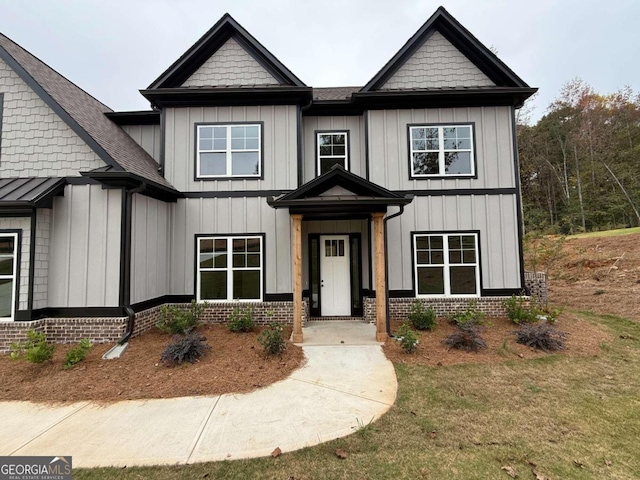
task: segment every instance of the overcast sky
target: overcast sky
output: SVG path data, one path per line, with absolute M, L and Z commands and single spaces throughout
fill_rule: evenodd
M 148 103 L 137 91 L 145 88 L 219 19 L 225 12 L 229 13 L 290 69 L 309 86 L 363 86 L 415 32 L 441 4 L 484 44 L 497 50 L 499 57 L 530 85 L 541 89 L 535 104 L 534 118 L 541 116 L 564 83 L 574 77 L 580 77 L 601 93 L 610 93 L 626 85 L 640 91 L 640 0 L 454 0 L 446 2 L 425 0 L 119 0 L 0 0 L 0 31 L 115 110 L 148 109 Z

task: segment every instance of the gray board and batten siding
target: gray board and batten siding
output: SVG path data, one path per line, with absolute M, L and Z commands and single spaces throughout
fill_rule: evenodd
M 160 163 L 161 141 L 161 134 L 160 125 L 156 124 L 152 124 L 148 125 L 122 125 L 121 128 L 137 143 L 157 162 Z
M 177 190 L 185 192 L 198 191 L 220 192 L 229 191 L 263 190 L 292 190 L 297 188 L 297 130 L 298 122 L 297 107 L 293 105 L 260 106 L 202 107 L 166 108 L 166 120 L 165 177 Z M 262 178 L 250 179 L 196 179 L 196 125 L 205 123 L 262 123 Z
M 359 115 L 352 116 L 302 116 L 303 140 L 303 184 L 312 180 L 317 176 L 317 132 L 328 132 L 332 131 L 341 132 L 348 132 L 348 142 L 347 149 L 349 166 L 348 170 L 366 179 L 365 144 L 364 116 Z
M 172 222 L 173 218 L 172 211 L 176 204 L 167 203 L 139 194 L 134 194 L 132 210 L 131 269 L 131 303 L 138 303 L 170 294 L 171 273 L 170 253 L 173 227 Z
M 403 190 L 414 190 L 516 188 L 516 176 L 514 160 L 511 107 L 505 106 L 486 107 L 379 110 L 368 111 L 368 125 L 370 180 L 392 191 Z M 475 160 L 477 178 L 458 178 L 410 179 L 409 125 L 431 125 L 464 124 L 473 123 Z
M 122 189 L 104 189 L 99 185 L 67 185 L 63 196 L 55 197 L 51 217 L 51 234 L 49 248 L 48 307 L 102 307 L 119 305 L 121 233 Z

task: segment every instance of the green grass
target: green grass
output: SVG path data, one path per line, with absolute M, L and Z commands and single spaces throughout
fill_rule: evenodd
M 632 228 L 628 228 L 603 231 L 597 231 L 584 233 L 568 236 L 567 239 L 580 238 L 588 238 L 607 237 L 634 234 L 640 233 L 640 227 L 636 227 Z
M 541 475 L 554 479 L 621 479 L 640 478 L 640 456 L 637 448 L 640 429 L 640 325 L 624 319 L 585 312 L 579 315 L 612 331 L 613 339 L 602 346 L 596 357 L 570 357 L 551 355 L 532 360 L 520 360 L 490 365 L 463 365 L 443 367 L 396 365 L 399 387 L 397 403 L 388 414 L 372 425 L 363 423 L 361 430 L 348 437 L 273 458 L 230 461 L 183 466 L 139 468 L 75 470 L 74 479 L 175 479 L 180 478 L 257 479 L 453 479 L 509 479 L 501 467 L 509 464 L 521 478 L 533 478 L 530 461 Z M 345 460 L 338 459 L 334 453 L 338 447 L 349 454 Z

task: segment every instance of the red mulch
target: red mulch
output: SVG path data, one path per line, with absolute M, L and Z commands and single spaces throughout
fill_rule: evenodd
M 58 345 L 52 362 L 41 365 L 32 364 L 23 359 L 11 360 L 8 355 L 0 355 L 0 400 L 27 400 L 41 402 L 67 402 L 87 400 L 103 402 L 131 399 L 165 398 L 198 395 L 215 395 L 227 393 L 242 393 L 263 387 L 288 377 L 292 372 L 303 365 L 305 361 L 302 349 L 287 342 L 287 347 L 282 356 L 267 357 L 257 339 L 259 331 L 244 334 L 228 332 L 224 326 L 208 324 L 199 329 L 211 347 L 205 357 L 195 364 L 188 363 L 172 368 L 159 364 L 159 358 L 166 345 L 171 341 L 171 336 L 161 332 L 155 328 L 130 341 L 128 349 L 120 359 L 102 361 L 101 357 L 112 345 L 95 345 L 84 360 L 69 370 L 63 370 L 65 352 L 74 345 Z M 285 338 L 289 338 L 291 330 L 285 328 Z
M 409 354 L 404 352 L 397 340 L 389 339 L 383 347 L 386 355 L 392 362 L 423 365 L 444 365 L 478 363 L 493 363 L 511 360 L 535 358 L 549 354 L 516 343 L 516 338 L 512 333 L 519 328 L 505 317 L 486 319 L 482 335 L 487 344 L 487 348 L 476 353 L 462 350 L 451 349 L 442 343 L 445 337 L 455 332 L 456 328 L 445 319 L 439 319 L 437 328 L 433 331 L 421 331 L 417 352 Z M 555 325 L 557 329 L 568 333 L 566 348 L 556 353 L 563 355 L 593 356 L 598 354 L 600 341 L 611 341 L 611 335 L 596 325 L 573 314 L 563 313 Z M 399 328 L 400 322 L 392 322 L 392 332 Z

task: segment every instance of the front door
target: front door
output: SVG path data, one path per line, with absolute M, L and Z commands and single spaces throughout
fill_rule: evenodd
M 351 292 L 349 262 L 349 235 L 344 235 L 320 236 L 320 263 L 321 311 L 323 316 L 351 316 Z

